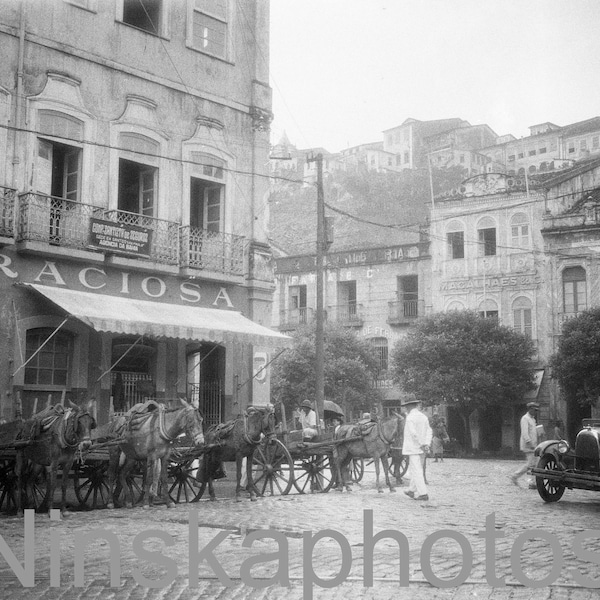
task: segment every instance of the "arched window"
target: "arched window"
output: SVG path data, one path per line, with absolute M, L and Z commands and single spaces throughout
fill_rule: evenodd
M 485 217 L 480 220 L 477 226 L 478 236 L 478 256 L 492 256 L 496 255 L 497 244 L 496 235 L 496 225 L 493 219 L 489 217 Z
M 492 318 L 497 320 L 499 315 L 497 303 L 493 300 L 487 299 L 480 303 L 479 308 L 479 315 L 483 318 Z
M 464 246 L 464 227 L 459 221 L 452 221 L 447 227 L 447 246 L 449 259 L 461 259 L 465 257 Z
M 510 223 L 511 227 L 511 245 L 514 247 L 524 248 L 529 247 L 530 241 L 530 231 L 527 214 L 523 213 L 517 213 L 511 217 Z
M 446 312 L 459 311 L 461 311 L 465 309 L 465 307 L 461 302 L 457 301 L 453 301 L 446 307 Z
M 26 363 L 24 378 L 24 384 L 27 386 L 31 385 L 40 386 L 50 389 L 54 386 L 65 388 L 70 384 L 70 372 L 72 357 L 72 336 L 68 333 L 50 328 L 29 329 L 26 336 Z
M 525 297 L 519 297 L 514 301 L 512 306 L 513 314 L 513 326 L 515 330 L 520 332 L 531 338 L 532 337 L 532 305 L 530 300 Z
M 378 371 L 380 372 L 388 370 L 388 342 L 387 338 L 383 337 L 376 337 L 369 340 L 375 351 L 378 362 Z
M 581 266 L 565 268 L 562 275 L 563 285 L 563 304 L 565 313 L 577 313 L 586 310 L 587 306 L 586 291 L 586 272 Z

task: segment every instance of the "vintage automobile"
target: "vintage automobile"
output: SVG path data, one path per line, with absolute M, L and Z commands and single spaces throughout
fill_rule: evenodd
M 600 419 L 584 419 L 582 423 L 582 429 L 577 435 L 574 449 L 564 440 L 548 440 L 541 443 L 536 447 L 535 455 L 539 457 L 536 467 L 532 469 L 532 473 L 536 478 L 536 486 L 539 494 L 545 502 L 556 502 L 563 496 L 565 489 L 582 489 L 600 491 Z

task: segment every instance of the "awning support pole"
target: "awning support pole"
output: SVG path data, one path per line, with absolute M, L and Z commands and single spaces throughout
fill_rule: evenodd
M 50 335 L 40 346 L 32 355 L 32 356 L 23 363 L 17 369 L 12 375 L 12 378 L 31 361 L 45 346 L 53 337 L 64 325 L 68 321 L 69 317 L 68 315 L 63 321 Z
M 128 349 L 127 351 L 123 353 L 113 365 L 106 371 L 100 375 L 96 381 L 96 383 L 100 381 L 104 376 L 111 372 L 114 367 L 144 338 L 144 336 L 140 336 Z
M 242 383 L 237 385 L 237 389 L 238 391 L 248 383 L 258 376 L 263 371 L 282 354 L 288 349 L 286 348 L 283 349 L 267 363 L 262 367 L 251 377 Z

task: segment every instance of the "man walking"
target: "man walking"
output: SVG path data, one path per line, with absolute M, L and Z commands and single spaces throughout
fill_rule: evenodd
M 424 477 L 423 466 L 426 455 L 429 451 L 432 439 L 432 431 L 427 416 L 419 410 L 419 401 L 412 395 L 401 404 L 408 412 L 405 421 L 402 454 L 409 457 L 409 463 L 407 476 L 410 478 L 409 489 L 404 493 L 415 500 L 425 501 L 429 499 L 428 492 Z
M 537 445 L 538 434 L 537 432 L 535 416 L 540 404 L 531 401 L 527 405 L 527 411 L 520 420 L 520 449 L 525 455 L 525 464 L 510 476 L 514 485 L 519 486 L 518 479 L 536 465 L 536 459 L 534 452 Z M 537 489 L 532 477 L 528 480 L 529 485 L 529 489 Z

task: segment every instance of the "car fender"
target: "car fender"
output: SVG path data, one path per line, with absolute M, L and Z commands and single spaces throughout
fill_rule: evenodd
M 540 457 L 546 454 L 553 454 L 557 458 L 561 457 L 558 451 L 559 440 L 547 440 L 538 444 L 535 449 L 534 454 L 535 456 Z

